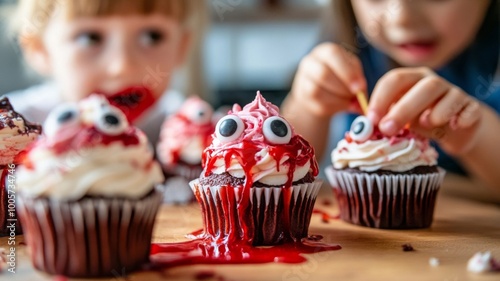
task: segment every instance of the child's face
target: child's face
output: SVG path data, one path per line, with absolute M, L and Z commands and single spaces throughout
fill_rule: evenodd
M 365 36 L 369 42 L 403 66 L 424 66 L 436 68 L 444 65 L 466 48 L 473 40 L 481 24 L 490 0 L 359 0 L 351 0 L 356 18 Z
M 123 109 L 131 121 L 138 117 L 143 111 L 153 104 L 168 87 L 172 73 L 183 61 L 189 42 L 187 33 L 180 23 L 168 17 L 156 14 L 152 15 L 108 16 L 101 17 L 79 18 L 68 20 L 56 13 L 49 23 L 43 37 L 41 54 L 46 57 L 47 69 L 48 74 L 54 79 L 62 91 L 63 98 L 68 101 L 80 100 L 92 93 L 98 93 L 106 95 L 111 103 Z

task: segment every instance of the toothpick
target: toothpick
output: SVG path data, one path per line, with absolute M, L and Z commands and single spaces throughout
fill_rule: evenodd
M 368 103 L 365 95 L 364 92 L 360 91 L 356 94 L 356 95 L 358 102 L 362 110 L 364 115 L 367 115 L 368 109 Z

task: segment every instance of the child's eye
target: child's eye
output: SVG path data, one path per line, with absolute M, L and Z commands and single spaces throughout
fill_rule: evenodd
M 142 45 L 147 46 L 153 46 L 158 44 L 163 41 L 165 37 L 163 32 L 158 30 L 153 29 L 149 29 L 144 31 L 143 31 L 140 36 L 140 41 Z
M 103 37 L 100 33 L 90 31 L 92 32 L 84 32 L 77 35 L 75 41 L 76 39 L 77 44 L 84 47 L 89 47 L 94 46 L 99 44 L 103 41 Z

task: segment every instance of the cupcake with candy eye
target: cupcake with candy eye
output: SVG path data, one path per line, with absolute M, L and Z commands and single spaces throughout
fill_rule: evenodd
M 217 123 L 212 143 L 203 151 L 203 171 L 200 178 L 191 182 L 191 186 L 202 209 L 205 235 L 209 238 L 230 243 L 248 243 L 252 245 L 272 245 L 299 240 L 306 237 L 314 203 L 321 184 L 320 180 L 314 180 L 318 172 L 313 149 L 306 140 L 294 133 L 293 129 L 285 119 L 279 115 L 278 107 L 268 102 L 258 93 L 254 101 L 243 108 L 237 105 Z
M 125 270 L 129 272 L 148 260 L 154 220 L 162 199 L 162 193 L 156 190 L 155 185 L 163 181 L 161 169 L 155 160 L 144 133 L 129 125 L 124 114 L 99 96 L 92 96 L 77 104 L 64 104 L 54 110 L 45 121 L 45 135 L 30 147 L 17 174 L 19 213 L 25 232 L 25 236 L 35 268 L 48 273 L 73 277 L 89 277 L 104 276 Z
M 162 126 L 159 142 L 157 146 L 157 155 L 166 177 L 164 203 L 188 203 L 194 201 L 194 196 L 189 186 L 189 182 L 194 179 L 198 178 L 202 170 L 201 164 L 202 152 L 211 143 L 211 135 L 214 131 L 213 116 L 213 109 L 208 103 L 197 97 L 191 97 L 185 101 L 178 112 L 167 118 Z
M 438 155 L 427 139 L 412 132 L 407 128 L 400 131 L 396 136 L 390 137 L 384 136 L 365 116 L 360 116 L 353 121 L 351 129 L 339 143 L 332 153 L 333 166 L 327 167 L 326 172 L 339 204 L 341 217 L 345 221 L 355 224 L 377 228 L 396 229 L 419 228 L 429 227 L 433 219 L 433 213 L 437 194 L 445 174 L 444 170 L 437 166 L 437 159 Z

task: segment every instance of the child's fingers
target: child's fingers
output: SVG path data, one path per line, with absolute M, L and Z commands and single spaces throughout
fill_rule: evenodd
M 306 76 L 301 77 L 299 82 L 301 86 L 296 89 L 297 94 L 306 94 L 308 98 L 303 102 L 304 106 L 308 108 L 310 112 L 316 115 L 321 116 L 329 116 L 334 112 L 343 108 L 347 109 L 349 105 L 349 100 L 340 99 L 333 94 L 328 90 L 324 88 L 315 81 L 310 78 Z
M 369 116 L 375 124 L 379 123 L 381 118 L 385 116 L 389 111 L 391 105 L 401 98 L 404 95 L 418 82 L 428 74 L 433 72 L 425 68 L 399 68 L 390 71 L 381 78 L 377 83 L 370 98 L 369 109 Z
M 364 76 L 361 62 L 357 56 L 344 48 L 338 45 L 330 43 L 325 43 L 320 45 L 313 50 L 312 55 L 325 63 L 330 68 L 349 90 L 353 94 L 359 91 L 365 91 L 366 87 L 366 80 Z
M 386 116 L 381 119 L 379 126 L 380 130 L 385 134 L 391 136 L 395 134 L 408 123 L 412 122 L 418 118 L 426 109 L 432 106 L 435 102 L 446 94 L 450 86 L 445 81 L 434 76 L 428 76 L 419 81 L 402 97 L 392 106 Z
M 439 127 L 444 125 L 450 122 L 454 116 L 455 116 L 464 109 L 467 104 L 471 99 L 464 94 L 459 88 L 455 87 L 451 87 L 441 100 L 439 100 L 433 108 L 429 117 L 429 127 Z
M 314 81 L 324 89 L 333 93 L 334 92 L 345 97 L 351 97 L 347 88 L 340 80 L 330 68 L 326 64 L 315 57 L 309 55 L 302 61 L 300 67 L 305 76 Z
M 459 113 L 457 120 L 457 128 L 463 129 L 464 128 L 469 128 L 479 120 L 481 115 L 481 107 L 480 103 L 473 99 L 470 99 L 470 100 L 466 105 L 464 109 Z

